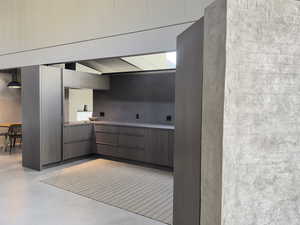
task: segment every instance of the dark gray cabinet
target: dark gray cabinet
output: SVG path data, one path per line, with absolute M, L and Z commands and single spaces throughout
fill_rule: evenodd
M 66 126 L 65 125 L 63 134 L 64 132 L 63 138 L 64 136 L 63 153 L 63 160 L 66 160 L 74 158 L 79 157 L 85 156 L 93 153 L 94 145 L 94 140 L 93 142 L 94 137 L 93 126 L 92 124 L 79 124 L 77 125 L 72 125 Z
M 97 149 L 96 153 L 99 154 L 107 156 L 119 157 L 117 150 L 117 147 L 113 145 L 103 144 L 101 144 L 97 143 Z
M 61 112 L 62 112 L 61 101 L 62 96 L 61 89 L 62 82 L 61 77 L 61 70 L 58 68 L 43 66 L 32 66 L 28 67 L 22 68 L 21 74 L 22 84 L 22 115 L 23 125 L 22 129 L 23 133 L 23 147 L 22 162 L 23 166 L 33 169 L 40 170 L 46 165 L 56 163 L 61 161 L 61 125 L 62 121 Z
M 138 160 L 142 160 L 144 156 L 145 146 L 145 129 L 141 128 L 124 127 L 105 125 L 95 125 L 95 133 L 97 148 L 97 153 L 102 155 L 111 156 L 129 159 Z
M 64 143 L 77 142 L 90 140 L 91 139 L 93 135 L 93 131 L 92 126 L 91 124 L 81 124 L 83 125 L 65 126 L 64 129 Z
M 169 161 L 168 159 L 169 163 L 169 167 L 173 167 L 174 163 L 174 157 L 175 141 L 175 132 L 173 131 L 169 131 L 168 136 L 168 146 L 169 150 L 168 153 L 169 155 L 168 154 Z
M 63 160 L 66 160 L 78 157 L 80 157 L 88 155 L 92 153 L 91 148 L 92 150 L 92 142 L 90 141 L 80 141 L 82 142 L 65 143 L 64 146 L 63 156 Z
M 159 165 L 173 167 L 173 145 L 174 138 L 172 138 L 173 130 L 150 128 L 119 126 L 105 125 L 95 124 L 95 133 L 97 149 L 97 153 L 102 155 L 109 156 L 117 157 L 125 159 L 140 161 Z
M 168 130 L 150 129 L 148 131 L 146 158 L 148 162 L 156 164 L 165 166 L 169 166 L 169 132 Z

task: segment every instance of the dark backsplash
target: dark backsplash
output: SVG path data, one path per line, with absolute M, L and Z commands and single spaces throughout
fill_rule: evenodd
M 94 116 L 100 117 L 100 120 L 127 122 L 147 123 L 170 124 L 174 124 L 175 98 L 175 72 L 161 72 L 161 73 L 141 75 L 140 74 L 126 75 L 112 75 L 110 80 L 111 84 L 111 89 L 107 91 L 94 91 Z

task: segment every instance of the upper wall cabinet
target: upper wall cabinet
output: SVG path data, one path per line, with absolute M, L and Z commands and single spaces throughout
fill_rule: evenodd
M 82 72 L 80 72 L 69 70 L 65 70 L 64 68 L 63 73 L 63 86 L 69 88 L 82 88 L 98 90 L 109 90 L 110 88 L 110 78 L 107 76 Z
M 21 51 L 66 44 L 81 41 L 146 30 L 183 23 L 191 22 L 203 16 L 203 9 L 214 0 L 107 0 L 53 0 L 49 1 L 33 0 L 1 0 L 0 15 L 0 41 L 1 45 L 0 50 L 0 54 L 4 54 Z

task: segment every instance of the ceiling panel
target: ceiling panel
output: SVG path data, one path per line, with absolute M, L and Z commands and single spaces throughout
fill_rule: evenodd
M 161 54 L 157 54 L 138 56 L 127 57 L 121 58 L 124 60 L 142 69 L 143 70 L 156 70 L 171 69 L 175 69 L 176 67 L 176 63 L 169 57 L 168 57 L 167 53 L 159 53 Z
M 81 64 L 92 68 L 102 73 L 110 73 L 123 72 L 140 71 L 141 69 L 119 58 L 115 58 L 111 59 L 108 59 L 92 60 L 81 62 Z
M 99 59 L 84 61 L 80 62 L 80 64 L 98 71 L 102 73 L 111 73 L 141 71 L 147 71 L 172 69 L 176 69 L 176 52 L 170 52 L 166 53 L 162 53 L 146 55 L 134 56 L 120 58 L 104 59 Z

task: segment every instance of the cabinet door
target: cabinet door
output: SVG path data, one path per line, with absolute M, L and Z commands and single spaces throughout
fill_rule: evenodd
M 175 142 L 175 138 L 174 140 L 175 136 L 174 131 L 169 131 L 169 135 L 168 139 L 169 143 L 168 142 L 169 151 L 168 149 L 169 157 L 169 164 L 167 164 L 171 167 L 173 167 L 174 161 L 174 152 Z
M 147 144 L 147 148 L 146 155 L 147 153 L 146 160 L 147 162 L 164 166 L 169 166 L 169 131 L 165 130 L 155 129 L 149 129 L 148 132 Z
M 224 35 L 220 35 L 220 31 L 223 24 L 219 20 L 224 15 L 215 14 L 205 21 L 210 22 L 213 26 L 206 24 L 206 27 L 215 32 L 204 32 L 204 18 L 195 23 L 180 35 L 177 40 L 177 65 L 175 81 L 175 116 L 175 125 L 176 129 L 175 140 L 174 169 L 174 208 L 173 225 L 181 225 L 200 224 L 200 211 L 208 212 L 203 218 L 213 221 L 217 221 L 218 214 L 219 210 L 215 203 L 219 202 L 218 196 L 217 187 L 213 186 L 214 190 L 209 190 L 210 198 L 206 199 L 201 207 L 201 179 L 203 178 L 201 172 L 201 150 L 202 106 L 202 91 L 203 87 L 213 90 L 216 86 L 211 87 L 210 83 L 203 85 L 203 52 L 207 53 L 207 57 L 210 61 L 206 65 L 206 69 L 209 76 L 215 76 L 216 82 L 219 78 L 219 72 L 214 72 L 220 70 L 223 64 L 222 57 L 210 59 L 214 54 L 221 53 L 221 47 L 220 42 Z M 204 189 L 212 184 L 219 184 L 217 178 L 219 175 L 215 173 L 216 177 L 211 177 L 214 171 L 205 171 L 212 173 L 207 178 L 209 182 L 204 179 L 206 185 Z M 204 34 L 212 40 L 207 39 L 206 50 L 203 49 L 204 44 Z M 217 102 L 205 102 L 205 104 L 217 104 Z M 218 9 L 215 4 L 210 8 Z M 208 109 L 215 109 L 207 105 Z M 215 1 L 219 3 L 224 1 Z M 215 53 L 214 49 L 218 49 Z M 219 94 L 219 90 L 215 95 Z M 214 68 L 217 64 L 219 66 Z

